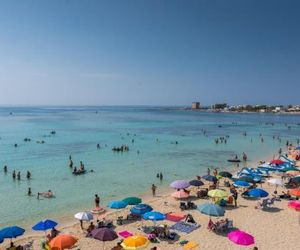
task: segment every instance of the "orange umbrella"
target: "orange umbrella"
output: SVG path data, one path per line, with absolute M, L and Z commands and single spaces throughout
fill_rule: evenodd
M 289 194 L 297 197 L 300 197 L 300 189 L 293 189 L 292 190 L 291 189 L 289 193 L 291 193 Z
M 49 244 L 51 248 L 51 250 L 58 250 L 69 249 L 74 246 L 74 245 L 77 241 L 77 239 L 71 235 L 67 234 L 61 234 L 52 239 Z
M 292 171 L 287 171 L 286 174 L 294 176 L 299 175 L 300 172 L 298 171 L 294 171 L 290 170 Z

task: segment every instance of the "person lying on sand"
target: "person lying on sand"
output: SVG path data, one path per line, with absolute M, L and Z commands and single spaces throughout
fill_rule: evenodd
M 54 196 L 51 190 L 48 190 L 48 192 L 38 192 L 37 199 L 38 197 L 38 200 L 40 195 L 45 198 L 53 198 Z

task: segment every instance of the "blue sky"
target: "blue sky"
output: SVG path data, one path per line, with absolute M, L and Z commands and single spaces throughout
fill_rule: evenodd
M 0 8 L 0 105 L 37 105 L 41 104 L 52 105 L 185 105 L 197 100 L 204 104 L 211 104 L 217 102 L 227 102 L 231 104 L 256 103 L 278 104 L 299 103 L 300 81 L 300 1 L 252 0 L 239 1 L 211 0 L 186 1 L 130 0 L 88 1 L 71 0 L 25 1 L 1 0 Z

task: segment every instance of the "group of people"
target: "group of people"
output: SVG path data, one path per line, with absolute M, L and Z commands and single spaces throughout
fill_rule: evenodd
M 69 167 L 74 170 L 71 172 L 76 175 L 81 174 L 86 172 L 85 167 L 82 161 L 80 161 L 80 166 L 78 170 L 76 166 L 75 165 L 73 169 L 73 162 L 72 157 L 73 156 L 69 155 Z
M 16 170 L 13 170 L 12 175 L 13 180 L 18 179 L 16 180 L 21 180 L 21 173 L 20 171 L 16 172 Z M 32 172 L 28 171 L 27 170 L 26 177 L 28 180 L 31 179 L 31 173 Z M 8 173 L 8 169 L 7 165 L 4 165 L 3 170 L 6 175 Z

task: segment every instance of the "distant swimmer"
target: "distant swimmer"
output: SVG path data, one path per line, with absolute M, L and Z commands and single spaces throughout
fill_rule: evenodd
M 27 194 L 28 196 L 32 196 L 32 192 L 30 187 L 29 186 Z
M 72 160 L 72 156 L 70 154 L 69 156 L 69 160 Z
M 20 180 L 21 178 L 21 174 L 19 170 L 17 174 L 17 179 Z
M 31 177 L 31 172 L 29 171 L 27 171 L 27 176 L 26 174 L 27 179 L 30 179 Z
M 134 143 L 134 141 L 136 140 L 132 139 L 132 143 Z
M 69 166 L 71 168 L 73 168 L 73 163 L 72 159 L 70 159 Z
M 159 177 L 160 181 L 164 180 L 163 179 L 163 175 L 162 172 L 160 172 Z
M 39 196 L 41 196 L 45 198 L 53 198 L 54 196 L 51 190 L 48 190 L 48 192 L 38 192 L 37 197 L 38 200 L 39 198 Z
M 141 151 L 137 150 L 137 154 L 140 154 L 140 152 Z
M 97 145 L 97 149 L 100 149 L 100 144 L 98 143 Z
M 14 144 L 15 149 L 17 146 L 18 148 L 18 144 Z
M 4 165 L 3 169 L 5 174 L 6 172 L 7 174 L 7 165 Z

